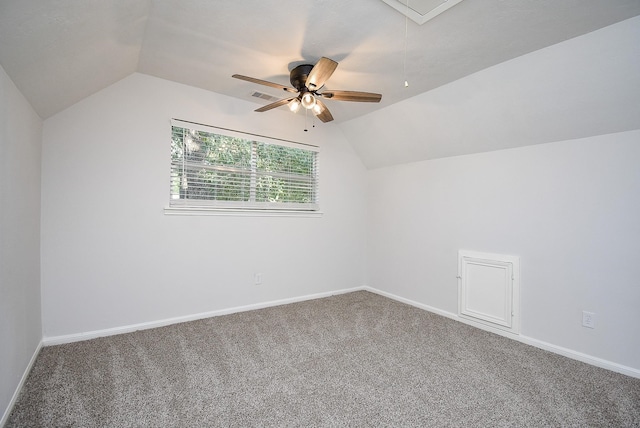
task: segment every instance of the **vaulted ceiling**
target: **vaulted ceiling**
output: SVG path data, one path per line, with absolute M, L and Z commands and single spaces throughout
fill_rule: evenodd
M 240 1 L 182 0 L 0 0 L 0 64 L 42 118 L 46 118 L 134 72 L 143 73 L 263 104 L 268 103 L 251 95 L 256 90 L 278 97 L 283 96 L 278 90 L 232 79 L 231 74 L 238 73 L 287 85 L 289 69 L 301 63 L 315 63 L 322 55 L 339 61 L 338 68 L 327 84 L 327 88 L 376 92 L 384 94 L 381 104 L 326 101 L 337 123 L 358 117 L 438 87 L 488 67 L 640 14 L 640 0 L 465 0 L 420 26 L 381 0 L 262 0 Z M 426 0 L 412 0 L 421 6 Z

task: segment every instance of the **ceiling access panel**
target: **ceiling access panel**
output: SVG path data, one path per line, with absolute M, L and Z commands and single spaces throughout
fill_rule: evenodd
M 418 24 L 421 25 L 434 18 L 462 1 L 463 0 L 381 0 L 385 3 L 392 7 Z

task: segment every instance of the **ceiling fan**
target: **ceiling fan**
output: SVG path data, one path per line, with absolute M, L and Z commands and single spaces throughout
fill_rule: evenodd
M 333 117 L 324 103 L 321 99 L 330 99 L 340 101 L 369 102 L 380 102 L 382 95 L 374 93 L 353 91 L 331 90 L 321 91 L 325 83 L 331 76 L 339 63 L 323 56 L 315 65 L 305 64 L 299 65 L 290 71 L 290 82 L 293 87 L 289 87 L 263 80 L 237 74 L 231 77 L 280 89 L 296 95 L 285 98 L 264 106 L 255 110 L 257 112 L 264 112 L 288 104 L 290 109 L 295 112 L 299 110 L 300 106 L 312 111 L 322 122 L 332 121 Z

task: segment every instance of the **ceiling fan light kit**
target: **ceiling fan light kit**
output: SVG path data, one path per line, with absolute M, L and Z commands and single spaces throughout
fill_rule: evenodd
M 263 112 L 288 104 L 289 109 L 295 113 L 302 107 L 313 112 L 322 122 L 333 121 L 333 117 L 321 98 L 339 101 L 366 102 L 380 102 L 382 95 L 376 93 L 336 90 L 320 92 L 337 67 L 338 63 L 323 56 L 315 65 L 303 64 L 292 69 L 290 73 L 290 82 L 293 87 L 289 87 L 272 82 L 241 75 L 235 73 L 232 77 L 250 82 L 272 87 L 297 95 L 293 97 L 285 98 L 266 105 L 254 111 Z

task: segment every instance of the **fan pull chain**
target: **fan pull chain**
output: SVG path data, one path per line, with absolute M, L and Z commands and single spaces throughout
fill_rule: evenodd
M 406 1 L 405 25 L 404 47 L 403 62 L 404 85 L 404 87 L 408 87 L 409 85 L 407 77 L 406 66 L 407 49 L 408 41 L 408 22 L 409 0 Z

